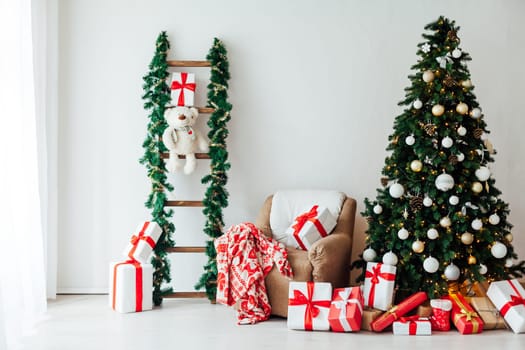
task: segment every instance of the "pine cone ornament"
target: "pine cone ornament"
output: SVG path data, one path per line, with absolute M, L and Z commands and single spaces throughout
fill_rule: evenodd
M 453 87 L 457 85 L 457 82 L 449 75 L 447 75 L 443 80 L 443 84 L 448 87 Z
M 457 33 L 455 30 L 449 30 L 447 34 L 447 39 L 450 41 L 454 41 L 459 43 L 460 39 L 458 38 Z
M 385 187 L 389 184 L 388 183 L 389 179 L 386 177 L 382 177 L 380 180 L 382 186 Z
M 455 165 L 458 163 L 458 159 L 456 155 L 450 155 L 448 159 L 450 164 Z
M 372 216 L 368 216 L 365 218 L 368 223 L 374 222 L 373 221 L 373 217 Z
M 415 196 L 410 199 L 410 206 L 412 211 L 415 212 L 416 212 L 422 209 L 423 203 L 423 198 L 422 198 L 419 196 Z
M 423 126 L 423 128 L 425 131 L 429 136 L 433 136 L 435 133 L 436 127 L 437 126 L 431 123 L 428 123 Z
M 480 128 L 476 128 L 473 132 L 474 137 L 478 139 L 482 136 L 483 132 L 484 131 Z

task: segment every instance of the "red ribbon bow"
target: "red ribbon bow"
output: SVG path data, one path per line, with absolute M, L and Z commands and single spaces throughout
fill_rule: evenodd
M 292 227 L 294 231 L 293 235 L 299 245 L 303 250 L 308 250 L 304 244 L 299 236 L 299 232 L 308 221 L 312 222 L 316 227 L 318 231 L 322 237 L 326 237 L 327 233 L 320 221 L 317 219 L 318 213 L 318 205 L 314 205 L 309 212 L 304 213 L 296 217 L 295 222 L 296 222 Z
M 371 285 L 368 298 L 368 305 L 373 307 L 375 299 L 375 286 L 380 282 L 379 277 L 387 281 L 395 281 L 395 274 L 386 272 L 381 272 L 381 268 L 383 264 L 377 262 L 376 266 L 372 267 L 372 273 L 368 269 L 365 274 L 365 278 L 370 278 Z
M 304 329 L 308 331 L 313 330 L 313 319 L 319 315 L 320 311 L 319 307 L 330 308 L 331 300 L 318 300 L 314 301 L 312 300 L 314 288 L 314 282 L 306 282 L 307 286 L 307 297 L 301 291 L 297 290 L 293 290 L 294 296 L 292 299 L 289 299 L 289 305 L 292 306 L 306 305 L 304 320 Z
M 405 323 L 409 322 L 409 335 L 416 335 L 417 331 L 417 321 L 421 318 L 417 315 L 412 315 L 414 316 L 400 317 L 399 320 L 400 322 Z
M 508 311 L 513 307 L 515 306 L 524 305 L 525 307 L 525 299 L 520 293 L 514 285 L 511 280 L 506 281 L 509 283 L 514 291 L 517 295 L 511 295 L 511 301 L 505 303 L 501 309 L 500 314 L 504 317 Z
M 174 80 L 171 85 L 171 90 L 176 90 L 180 89 L 181 90 L 178 98 L 177 106 L 184 106 L 185 102 L 184 89 L 186 89 L 190 91 L 195 91 L 196 85 L 195 83 L 187 83 L 187 81 L 188 73 L 181 72 L 181 82 Z
M 127 256 L 134 260 L 134 254 L 137 248 L 140 241 L 142 240 L 144 241 L 153 248 L 154 248 L 155 244 L 155 242 L 150 236 L 146 236 L 145 233 L 149 225 L 149 222 L 145 222 L 138 235 L 132 235 L 130 242 L 133 246 L 129 252 Z

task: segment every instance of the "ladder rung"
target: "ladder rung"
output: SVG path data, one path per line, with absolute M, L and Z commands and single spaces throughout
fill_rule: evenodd
M 210 107 L 197 107 L 197 108 L 199 112 L 199 113 L 204 114 L 212 114 L 215 110 L 214 108 Z
M 202 253 L 206 252 L 206 248 L 205 247 L 191 246 L 184 246 L 186 247 L 180 246 L 182 247 L 171 247 L 166 249 L 167 252 L 174 253 Z
M 202 61 L 203 60 L 168 60 L 167 62 L 168 66 L 173 67 L 211 67 L 211 62 L 206 60 Z
M 196 160 L 197 159 L 210 159 L 210 157 L 208 153 L 195 153 Z M 168 159 L 169 157 L 169 153 L 167 152 L 165 152 L 160 154 L 162 159 Z M 184 155 L 179 155 L 178 158 L 180 159 L 184 159 L 187 157 Z
M 163 294 L 163 298 L 207 298 L 207 296 L 205 292 L 175 292 L 164 295 Z
M 169 200 L 165 201 L 165 206 L 172 207 L 203 207 L 204 205 L 202 201 L 188 200 Z

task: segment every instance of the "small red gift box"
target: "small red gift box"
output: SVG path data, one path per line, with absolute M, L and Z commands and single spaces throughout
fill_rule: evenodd
M 448 299 L 452 301 L 452 308 L 451 315 L 453 323 L 461 334 L 472 334 L 481 333 L 483 330 L 484 324 L 481 318 L 461 294 L 457 293 L 449 294 Z
M 328 317 L 328 319 L 332 331 L 337 332 L 344 332 L 359 331 L 361 327 L 362 316 L 363 312 L 363 304 L 364 304 L 362 292 L 360 287 L 351 287 L 347 288 L 341 288 L 335 289 Z
M 380 332 L 389 326 L 395 321 L 406 314 L 410 311 L 418 306 L 427 300 L 427 294 L 424 292 L 417 292 L 401 302 L 401 303 L 393 307 L 371 323 L 372 330 L 376 332 Z

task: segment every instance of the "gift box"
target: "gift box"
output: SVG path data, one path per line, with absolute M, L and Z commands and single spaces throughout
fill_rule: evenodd
M 309 212 L 304 213 L 295 218 L 294 223 L 286 230 L 286 234 L 291 237 L 289 244 L 303 250 L 309 250 L 313 243 L 330 234 L 336 224 L 337 219 L 330 212 L 327 208 L 314 205 Z
M 393 322 L 393 335 L 431 335 L 431 324 L 428 318 L 423 318 L 416 315 L 408 317 L 402 317 L 397 321 Z
M 471 306 L 460 293 L 453 293 L 448 295 L 448 299 L 452 302 L 451 318 L 458 331 L 462 334 L 471 334 L 482 333 L 484 325 L 483 321 Z
M 330 283 L 320 282 L 289 282 L 289 297 L 287 325 L 289 329 L 304 330 L 310 331 L 313 330 L 330 330 L 330 325 L 328 321 L 328 316 L 331 303 L 332 291 L 332 287 Z
M 173 72 L 172 79 L 170 87 L 171 93 L 171 104 L 177 106 L 194 106 L 194 95 L 196 87 L 195 80 L 195 76 L 193 73 L 179 72 Z
M 359 331 L 361 327 L 362 316 L 363 312 L 363 306 L 364 302 L 362 292 L 360 287 L 350 287 L 348 288 L 340 288 L 334 290 L 332 301 L 329 312 L 328 319 L 332 331 L 337 332 L 346 332 Z
M 409 312 L 427 300 L 427 296 L 425 292 L 417 292 L 390 309 L 372 322 L 371 325 L 372 330 L 376 332 L 380 332 L 389 326 L 395 321 Z
M 427 300 L 422 304 L 417 307 L 416 311 L 416 315 L 417 315 L 422 318 L 428 318 L 432 316 L 432 307 L 429 300 Z
M 152 309 L 152 296 L 153 274 L 153 269 L 151 264 L 142 264 L 137 261 L 130 260 L 125 262 L 110 263 L 109 300 L 109 304 L 112 309 L 122 313 L 139 312 Z
M 507 328 L 504 320 L 502 316 L 498 310 L 490 300 L 486 297 L 473 297 L 469 299 L 469 302 L 484 322 L 484 330 L 501 329 Z
M 486 295 L 489 285 L 488 281 L 475 281 L 473 282 L 467 279 L 461 284 L 460 288 L 460 292 L 463 296 L 468 297 L 485 297 L 488 295 Z
M 365 306 L 385 311 L 391 307 L 392 303 L 396 272 L 396 268 L 395 266 L 378 263 L 374 263 L 368 262 L 365 274 L 364 291 L 364 298 Z
M 385 311 L 365 307 L 363 311 L 362 319 L 361 324 L 361 330 L 372 331 L 372 327 L 371 326 L 372 322 L 382 315 Z
M 142 263 L 147 263 L 150 255 L 156 243 L 162 232 L 162 230 L 156 222 L 147 222 L 140 223 L 133 234 L 127 246 L 124 251 L 124 255 L 132 260 L 136 260 Z
M 499 311 L 511 329 L 516 333 L 521 333 L 525 332 L 525 289 L 520 284 L 517 279 L 493 282 L 492 282 L 487 292 L 487 296 Z

